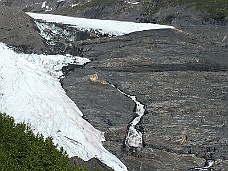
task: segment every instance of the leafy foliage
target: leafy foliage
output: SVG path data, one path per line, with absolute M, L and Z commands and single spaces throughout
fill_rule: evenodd
M 5 114 L 0 114 L 0 170 L 5 171 L 49 171 L 88 171 L 81 167 L 75 166 L 71 166 L 68 161 L 68 157 L 65 151 L 61 147 L 59 151 L 56 145 L 54 145 L 51 136 L 45 139 L 41 133 L 36 135 L 32 132 L 31 128 L 24 123 L 15 124 L 15 122 L 13 118 Z

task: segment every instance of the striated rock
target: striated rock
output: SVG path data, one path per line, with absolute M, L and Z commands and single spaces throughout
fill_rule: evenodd
M 68 95 L 77 104 L 84 114 L 86 119 L 97 128 L 105 132 L 106 140 L 103 145 L 119 158 L 131 170 L 141 170 L 145 171 L 158 170 L 168 170 L 185 171 L 190 168 L 202 166 L 206 159 L 213 159 L 217 162 L 212 166 L 217 170 L 226 170 L 228 157 L 227 137 L 228 133 L 227 123 L 228 119 L 227 111 L 228 95 L 228 75 L 227 48 L 211 43 L 206 39 L 196 34 L 176 29 L 177 30 L 155 30 L 133 33 L 122 37 L 102 38 L 91 40 L 86 40 L 77 44 L 82 50 L 81 55 L 93 60 L 83 68 L 77 69 L 68 73 L 62 84 Z M 124 143 L 127 131 L 127 125 L 135 117 L 134 102 L 109 85 L 104 85 L 97 82 L 93 82 L 88 79 L 88 76 L 96 73 L 99 78 L 113 84 L 122 91 L 130 95 L 135 95 L 140 102 L 146 105 L 146 112 L 137 128 L 143 132 L 143 138 L 146 145 L 142 148 L 134 149 L 127 147 Z

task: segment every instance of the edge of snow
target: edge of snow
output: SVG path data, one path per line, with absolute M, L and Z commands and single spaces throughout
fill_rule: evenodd
M 138 23 L 122 21 L 110 20 L 90 19 L 73 17 L 57 15 L 50 14 L 26 13 L 30 16 L 35 19 L 43 20 L 47 22 L 52 22 L 70 25 L 77 28 L 77 29 L 84 30 L 95 30 L 101 33 L 102 34 L 106 34 L 116 36 L 127 34 L 138 31 L 148 30 L 155 29 L 174 29 L 174 27 L 172 26 L 163 25 L 147 23 Z
M 42 133 L 44 137 L 51 136 L 53 137 L 53 142 L 66 150 L 70 158 L 71 156 L 77 156 L 86 161 L 94 157 L 98 159 L 117 171 L 127 171 L 126 167 L 119 159 L 104 148 L 101 141 L 104 141 L 103 133 L 97 130 L 89 123 L 82 118 L 82 113 L 73 101 L 67 96 L 60 83 L 57 77 L 61 73 L 60 68 L 67 63 L 76 61 L 70 57 L 61 55 L 46 55 L 24 54 L 18 54 L 4 44 L 0 42 L 0 112 L 4 112 L 14 117 L 16 122 L 25 122 L 31 124 L 31 127 L 34 133 Z

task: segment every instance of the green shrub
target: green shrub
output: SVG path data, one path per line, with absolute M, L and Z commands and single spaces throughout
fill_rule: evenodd
M 88 171 L 82 167 L 76 166 L 71 166 L 68 161 L 68 157 L 66 153 L 62 147 L 59 151 L 56 145 L 54 145 L 51 136 L 45 139 L 41 133 L 36 135 L 32 132 L 31 128 L 24 123 L 20 123 L 16 124 L 13 118 L 5 114 L 0 114 L 0 170 L 5 171 Z
M 67 155 L 61 147 L 60 151 L 56 148 L 58 147 L 53 144 L 51 136 L 45 139 L 41 134 L 36 135 L 31 131 L 30 127 L 23 123 L 15 124 L 14 119 L 6 114 L 0 114 L 0 138 L 1 136 L 0 143 L 0 170 L 6 170 L 4 171 L 15 170 L 67 170 L 69 165 Z

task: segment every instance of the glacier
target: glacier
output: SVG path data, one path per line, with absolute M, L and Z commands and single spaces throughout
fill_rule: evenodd
M 82 113 L 71 99 L 67 96 L 58 79 L 61 74 L 61 68 L 69 63 L 82 64 L 89 61 L 85 58 L 59 55 L 47 55 L 25 54 L 18 54 L 1 42 L 0 45 L 0 111 L 14 117 L 17 123 L 22 122 L 29 123 L 34 133 L 42 133 L 44 137 L 53 136 L 53 142 L 67 151 L 69 157 L 77 156 L 86 161 L 94 157 L 98 159 L 115 170 L 122 171 L 126 171 L 127 169 L 125 165 L 115 156 L 109 152 L 103 147 L 102 142 L 104 139 L 103 133 L 97 130 L 89 123 L 82 118 Z
M 82 118 L 83 115 L 74 102 L 67 96 L 58 79 L 62 76 L 62 67 L 71 63 L 81 65 L 91 61 L 89 59 L 68 55 L 47 55 L 25 54 L 19 54 L 15 52 L 5 44 L 0 42 L 0 111 L 14 117 L 16 122 L 22 122 L 29 123 L 34 133 L 42 133 L 46 137 L 50 136 L 53 137 L 53 142 L 59 146 L 64 148 L 70 157 L 77 156 L 86 161 L 94 157 L 98 159 L 110 167 L 117 171 L 127 171 L 126 166 L 114 155 L 109 152 L 103 147 L 102 143 L 105 139 L 103 133 L 96 129 L 89 123 Z M 48 14 L 26 13 L 33 18 L 39 20 L 52 23 L 58 23 L 65 24 L 83 31 L 85 30 L 98 32 L 100 34 L 106 34 L 112 36 L 119 36 L 137 31 L 156 29 L 174 29 L 174 27 L 162 25 L 146 23 L 137 23 L 109 20 L 87 19 Z M 140 119 L 145 108 L 141 104 L 142 111 L 136 119 Z M 132 95 L 132 101 L 137 102 Z
M 106 34 L 112 36 L 119 36 L 127 34 L 138 31 L 150 30 L 153 29 L 174 29 L 174 27 L 172 26 L 163 25 L 147 23 L 138 23 L 122 21 L 111 20 L 91 19 L 73 17 L 57 15 L 50 14 L 32 13 L 26 13 L 34 19 L 41 20 L 52 23 L 57 23 L 69 25 L 83 31 L 95 31 L 100 34 Z

